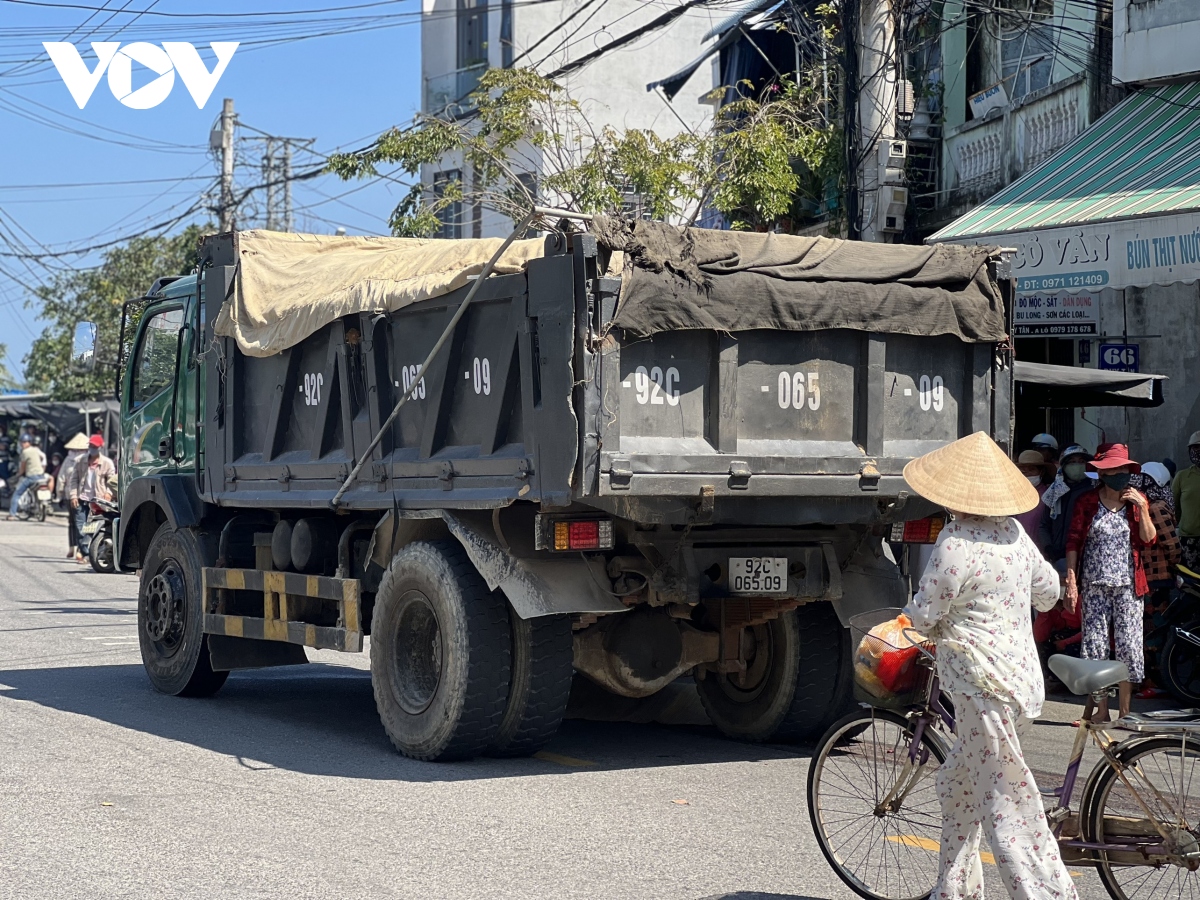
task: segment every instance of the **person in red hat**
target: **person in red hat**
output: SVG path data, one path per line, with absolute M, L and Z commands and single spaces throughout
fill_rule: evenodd
M 87 520 L 91 499 L 111 500 L 112 495 L 109 481 L 116 476 L 115 464 L 104 452 L 104 439 L 100 434 L 89 437 L 87 453 L 77 459 L 68 476 L 67 491 L 79 538 L 76 553 L 76 561 L 85 564 L 91 537 L 82 533 Z
M 1124 444 L 1104 444 L 1087 467 L 1099 474 L 1100 489 L 1082 495 L 1076 504 L 1067 540 L 1066 602 L 1068 611 L 1074 611 L 1082 595 L 1083 635 L 1081 658 L 1108 659 L 1111 627 L 1116 657 L 1127 665 L 1131 679 L 1119 684 L 1119 710 L 1122 717 L 1129 713 L 1133 683 L 1144 679 L 1143 607 L 1140 599 L 1150 592 L 1141 560 L 1142 552 L 1157 539 L 1146 496 L 1129 485 L 1131 475 L 1141 471 L 1140 465 L 1131 460 Z M 1092 722 L 1108 721 L 1107 700 L 1101 702 Z

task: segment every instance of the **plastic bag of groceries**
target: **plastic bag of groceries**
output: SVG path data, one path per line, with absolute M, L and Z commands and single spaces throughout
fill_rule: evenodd
M 907 616 L 901 614 L 875 626 L 860 640 L 855 656 L 855 676 L 861 686 L 871 694 L 884 698 L 914 690 L 917 678 L 917 662 L 920 652 L 917 645 L 926 639 L 911 630 L 907 635 L 904 630 L 913 628 L 912 622 Z

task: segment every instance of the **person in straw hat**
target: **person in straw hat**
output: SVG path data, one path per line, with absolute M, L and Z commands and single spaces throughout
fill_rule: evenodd
M 1030 605 L 1048 611 L 1059 598 L 1059 576 L 1013 517 L 1032 508 L 1040 501 L 1036 488 L 985 432 L 977 432 L 914 460 L 904 468 L 904 478 L 917 493 L 947 509 L 953 517 L 940 534 L 917 591 L 905 611 L 915 627 L 937 644 L 937 669 L 942 689 L 952 694 L 956 716 L 956 743 L 938 771 L 936 786 L 943 814 L 939 878 L 931 899 L 950 900 L 982 897 L 981 836 L 985 832 L 1010 897 L 1030 900 L 1077 899 L 1076 890 L 1059 854 L 1033 775 L 1024 760 L 1017 733 L 1018 717 L 1036 718 L 1044 702 L 1044 683 L 1031 626 Z
M 67 479 L 66 475 L 72 471 L 77 460 L 81 457 L 86 455 L 88 450 L 88 436 L 82 432 L 78 432 L 64 445 L 67 455 L 58 473 L 55 477 L 55 492 L 56 498 L 61 504 L 67 501 Z M 78 528 L 75 515 L 71 513 L 68 517 L 68 549 L 65 557 L 83 561 L 78 549 L 79 539 Z
M 1039 500 L 1054 481 L 1057 473 L 1057 467 L 1052 463 L 1046 461 L 1041 451 L 1036 449 L 1022 451 L 1017 460 L 1018 468 L 1027 478 L 1037 491 Z M 1031 509 L 1015 517 L 1032 539 L 1038 548 L 1042 549 L 1039 533 L 1042 520 L 1043 505 L 1039 502 Z

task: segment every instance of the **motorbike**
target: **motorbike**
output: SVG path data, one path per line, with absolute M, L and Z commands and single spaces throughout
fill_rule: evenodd
M 36 485 L 22 495 L 17 507 L 17 519 L 25 521 L 35 517 L 40 523 L 45 521 L 50 509 L 52 498 L 52 493 L 50 489 L 50 476 L 42 475 Z M 0 481 L 0 489 L 5 485 Z
M 1184 704 L 1200 705 L 1200 574 L 1179 565 L 1176 569 L 1176 592 L 1164 615 L 1169 624 L 1168 634 L 1160 652 L 1158 662 L 1161 685 Z
M 89 515 L 81 533 L 90 537 L 88 552 L 89 562 L 95 571 L 102 574 L 116 573 L 114 537 L 114 522 L 119 515 L 119 506 L 113 501 L 95 499 L 89 501 Z

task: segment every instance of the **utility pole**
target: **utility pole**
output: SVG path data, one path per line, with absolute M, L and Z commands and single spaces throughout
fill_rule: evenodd
M 275 139 L 266 137 L 262 168 L 266 194 L 266 219 L 265 226 L 267 230 L 278 230 L 275 214 L 277 203 L 277 167 L 275 159 Z
M 265 189 L 265 205 L 264 226 L 267 230 L 278 230 L 289 232 L 294 229 L 292 188 L 293 172 L 293 148 L 308 149 L 316 140 L 264 134 L 247 140 L 264 142 L 262 161 L 262 185 Z
M 221 233 L 231 232 L 234 228 L 234 207 L 233 184 L 234 160 L 234 139 L 233 130 L 235 118 L 233 98 L 224 98 L 221 116 L 221 172 L 219 228 Z
M 284 202 L 283 227 L 286 232 L 293 232 L 292 183 L 292 166 L 291 141 L 285 141 L 283 151 Z
M 896 154 L 890 153 L 895 135 L 897 75 L 895 22 L 892 0 L 860 0 L 858 48 L 858 145 L 859 163 L 856 175 L 859 190 L 858 213 L 862 241 L 888 241 L 897 228 L 886 226 L 891 193 L 887 188 L 898 180 Z M 899 168 L 903 169 L 903 154 L 899 154 Z

